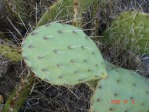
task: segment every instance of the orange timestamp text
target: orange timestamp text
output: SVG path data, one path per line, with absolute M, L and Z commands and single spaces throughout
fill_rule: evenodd
M 120 103 L 127 104 L 129 102 L 131 102 L 133 104 L 136 102 L 133 100 L 130 101 L 126 100 L 111 100 L 111 104 L 122 104 Z

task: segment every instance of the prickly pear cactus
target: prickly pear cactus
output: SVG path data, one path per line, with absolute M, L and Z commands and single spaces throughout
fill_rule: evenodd
M 92 101 L 91 112 L 148 112 L 149 110 L 149 105 L 148 107 L 149 101 L 149 81 L 140 75 L 132 71 L 120 68 L 118 69 L 114 69 L 109 71 L 108 73 L 109 73 L 108 77 L 104 80 L 101 80 L 99 81 L 93 96 Z
M 102 78 L 105 78 L 107 74 L 105 66 L 104 61 L 97 47 L 87 35 L 84 34 L 82 30 L 70 25 L 65 24 L 55 23 L 54 22 L 39 27 L 29 34 L 26 38 L 22 43 L 22 54 L 26 63 L 36 75 L 38 77 L 52 84 L 57 85 L 62 85 L 67 86 L 73 85 L 84 82 Z
M 38 23 L 38 25 L 42 25 L 47 22 L 50 21 L 50 22 L 58 20 L 64 20 L 68 21 L 69 20 L 73 20 L 74 22 L 78 22 L 78 21 L 82 23 L 81 15 L 91 7 L 91 6 L 95 8 L 95 4 L 96 5 L 98 4 L 98 0 L 57 0 L 43 15 L 40 19 Z M 80 24 L 76 24 L 76 25 L 81 27 Z M 73 16 L 77 13 L 75 12 L 79 13 L 75 16 Z M 77 8 L 77 10 L 74 9 Z
M 119 15 L 112 23 L 110 27 L 103 33 L 105 34 L 103 34 L 105 38 L 104 39 L 112 46 L 127 50 L 128 49 L 136 53 L 149 53 L 149 36 L 148 38 L 149 32 L 149 14 L 145 13 L 130 11 L 128 12 L 124 12 Z
M 0 39 L 0 55 L 5 57 L 6 58 L 10 61 L 13 62 L 17 62 L 21 60 L 22 58 L 22 57 L 17 48 L 17 46 L 15 46 L 12 42 Z

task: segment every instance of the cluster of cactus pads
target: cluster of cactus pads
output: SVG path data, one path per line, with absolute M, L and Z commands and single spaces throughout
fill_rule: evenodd
M 91 111 L 94 112 L 112 112 L 110 111 L 117 112 L 149 112 L 149 106 L 148 108 L 149 100 L 149 86 L 147 80 L 143 77 L 133 71 L 128 70 L 120 68 L 117 68 L 103 59 L 101 54 L 98 48 L 90 38 L 80 29 L 70 25 L 53 22 L 45 25 L 40 26 L 33 31 L 23 40 L 22 45 L 22 54 L 24 59 L 26 63 L 35 74 L 39 78 L 46 81 L 51 84 L 55 85 L 68 86 L 73 86 L 80 83 L 86 83 L 90 81 L 99 80 L 95 90 L 92 100 Z M 119 101 L 127 100 L 128 104 L 121 103 L 119 104 L 111 104 L 112 100 L 121 100 Z M 133 99 L 134 104 L 130 103 Z M 109 66 L 105 66 L 106 63 Z M 106 68 L 111 69 L 107 70 Z

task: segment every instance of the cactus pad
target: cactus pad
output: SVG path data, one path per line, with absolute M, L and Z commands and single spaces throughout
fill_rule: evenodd
M 149 84 L 148 80 L 133 71 L 128 70 L 120 68 L 118 69 L 114 69 L 109 71 L 108 73 L 109 73 L 108 77 L 104 80 L 99 81 L 93 96 L 92 100 L 93 102 L 91 106 L 91 111 L 94 112 L 149 112 L 149 105 L 148 107 L 149 101 Z
M 149 53 L 149 36 L 148 38 L 149 32 L 149 14 L 145 13 L 130 11 L 128 12 L 124 12 L 122 13 L 112 22 L 111 27 L 108 28 L 103 35 L 107 38 L 104 38 L 108 43 L 115 47 L 116 47 L 127 50 L 128 49 L 134 52 L 135 53 Z
M 0 55 L 6 57 L 7 59 L 13 61 L 11 62 L 16 62 L 21 60 L 22 58 L 22 57 L 17 48 L 17 46 L 16 46 L 12 43 L 8 41 L 0 39 Z
M 98 49 L 94 43 L 82 30 L 70 25 L 65 24 L 55 23 L 53 22 L 39 27 L 29 34 L 22 43 L 22 54 L 26 63 L 35 74 L 38 77 L 54 85 L 60 85 L 67 86 L 73 85 L 84 82 L 102 78 L 105 78 L 107 74 L 103 58 L 102 58 L 101 54 Z

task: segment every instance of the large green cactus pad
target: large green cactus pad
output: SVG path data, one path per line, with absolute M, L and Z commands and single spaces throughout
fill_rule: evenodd
M 99 81 L 93 96 L 92 100 L 93 102 L 91 107 L 91 111 L 94 112 L 149 112 L 149 84 L 148 80 L 133 71 L 128 70 L 120 68 L 118 69 L 114 69 L 109 71 L 108 73 L 109 73 L 108 77 L 104 80 Z
M 131 11 L 127 12 L 124 12 L 119 15 L 112 23 L 110 27 L 105 31 L 103 35 L 104 35 L 105 38 L 104 39 L 113 46 L 115 47 L 115 46 L 120 48 L 123 49 L 128 50 L 128 49 L 136 53 L 149 53 L 149 36 L 148 38 L 149 32 L 149 14 L 138 12 Z
M 102 58 L 101 54 L 96 46 L 93 42 L 82 30 L 70 25 L 65 24 L 55 23 L 53 22 L 39 27 L 29 34 L 22 43 L 22 54 L 26 63 L 36 75 L 38 77 L 52 84 L 57 85 L 62 85 L 67 86 L 74 85 L 80 83 L 97 79 L 104 78 L 106 77 L 106 70 L 103 58 Z

